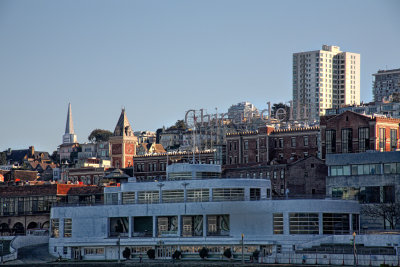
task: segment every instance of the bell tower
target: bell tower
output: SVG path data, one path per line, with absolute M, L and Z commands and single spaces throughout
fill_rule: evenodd
M 133 157 L 136 153 L 137 137 L 135 137 L 125 112 L 125 109 L 122 109 L 122 111 L 114 131 L 113 136 L 111 136 L 109 140 L 110 146 L 110 151 L 111 165 L 115 168 L 125 168 L 133 166 Z

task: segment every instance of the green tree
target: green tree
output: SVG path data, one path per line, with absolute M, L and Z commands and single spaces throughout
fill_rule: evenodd
M 148 258 L 151 259 L 155 259 L 155 250 L 153 249 L 149 249 L 147 252 Z
M 283 108 L 286 112 L 286 116 L 285 121 L 289 120 L 290 107 L 287 105 L 281 102 L 282 103 L 277 103 L 273 104 L 272 108 L 271 109 L 271 116 L 275 118 L 276 113 L 278 109 Z
M 179 120 L 175 123 L 176 124 L 168 128 L 168 130 L 176 129 L 180 129 L 183 130 L 187 129 L 187 126 L 183 120 Z
M 227 248 L 224 252 L 223 254 L 226 258 L 231 259 L 232 257 L 232 253 L 230 248 Z
M 207 258 L 208 254 L 208 252 L 207 248 L 203 247 L 203 248 L 199 250 L 199 256 L 203 259 Z
M 126 247 L 122 254 L 123 254 L 123 257 L 127 260 L 129 259 L 131 255 L 131 251 L 130 248 Z
M 60 157 L 57 152 L 58 151 L 53 151 L 53 152 L 50 157 L 50 158 L 53 162 L 58 163 L 60 161 Z
M 110 136 L 112 136 L 112 132 L 111 132 L 107 130 L 100 129 L 96 129 L 91 132 L 92 133 L 88 136 L 88 140 L 91 142 L 95 142 L 95 143 L 104 141 L 108 141 Z
M 6 152 L 0 152 L 0 165 L 6 165 L 7 163 L 7 161 Z

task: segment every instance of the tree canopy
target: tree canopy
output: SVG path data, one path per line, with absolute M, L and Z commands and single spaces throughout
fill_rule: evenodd
M 88 140 L 91 142 L 96 142 L 108 141 L 110 136 L 112 136 L 112 132 L 111 132 L 107 130 L 100 129 L 96 129 L 91 132 L 92 133 L 88 136 Z
M 274 117 L 275 117 L 276 113 L 278 109 L 283 108 L 286 112 L 286 116 L 285 121 L 287 121 L 289 119 L 290 107 L 287 105 L 281 102 L 282 103 L 277 103 L 273 104 L 273 105 L 271 109 L 271 116 Z
M 0 152 L 0 165 L 6 165 L 7 163 L 7 161 L 6 152 Z
M 183 120 L 179 120 L 175 123 L 176 124 L 168 128 L 168 130 L 175 129 L 179 129 L 183 130 L 187 129 L 187 127 L 184 121 Z

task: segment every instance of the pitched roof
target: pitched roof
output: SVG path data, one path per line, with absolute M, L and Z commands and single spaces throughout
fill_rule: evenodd
M 114 131 L 114 136 L 134 136 L 134 134 L 131 127 L 125 112 L 125 109 L 122 109 L 121 114 L 118 121 Z
M 33 170 L 37 170 L 39 167 L 43 170 L 46 170 L 49 166 L 52 170 L 53 169 L 57 167 L 57 165 L 53 163 L 43 163 L 36 161 L 32 161 L 34 162 L 29 162 L 30 165 Z
M 166 151 L 162 145 L 163 144 L 159 144 L 153 143 L 151 147 L 154 149 L 153 152 L 154 153 L 165 153 Z

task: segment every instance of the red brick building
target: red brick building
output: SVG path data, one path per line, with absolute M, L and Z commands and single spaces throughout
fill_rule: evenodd
M 161 180 L 166 179 L 166 166 L 173 163 L 178 163 L 193 162 L 193 154 L 188 152 L 176 152 L 174 153 L 152 154 L 144 155 L 140 155 L 134 156 L 133 160 L 133 164 L 134 175 L 138 181 L 146 181 Z M 195 158 L 196 162 L 200 162 L 204 164 L 211 164 L 216 163 L 216 152 L 212 151 L 202 151 L 195 153 Z
M 280 162 L 291 162 L 301 158 L 312 156 L 318 157 L 319 137 L 319 127 L 307 127 L 305 128 L 297 128 L 277 130 L 272 131 L 269 136 L 270 156 L 270 160 L 277 160 Z
M 101 181 L 103 178 L 105 174 L 105 168 L 86 167 L 84 168 L 74 168 L 66 169 L 63 177 L 63 181 L 69 183 L 67 182 L 74 183 L 79 183 L 79 182 L 86 185 L 100 185 Z
M 269 179 L 271 182 L 273 197 L 278 198 L 285 197 L 287 191 L 289 197 L 321 197 L 325 195 L 325 179 L 328 173 L 327 168 L 323 161 L 313 156 L 309 156 L 287 164 L 273 164 L 261 163 L 256 165 L 244 164 L 240 166 L 233 166 L 231 167 L 225 166 L 223 174 L 224 177 L 237 178 Z
M 262 163 L 268 163 L 272 161 L 280 163 L 285 163 L 309 156 L 318 156 L 319 136 L 319 127 L 289 129 L 281 130 L 274 130 L 274 128 L 266 126 L 261 128 L 257 131 L 233 133 L 226 136 L 227 141 L 226 154 L 226 162 L 227 168 L 256 165 Z
M 368 150 L 389 151 L 394 151 L 400 147 L 399 140 L 399 131 L 400 119 L 364 115 L 352 112 L 353 111 L 347 111 L 338 115 L 324 116 L 320 118 L 321 136 L 321 146 L 322 158 L 324 159 L 327 153 L 355 153 L 364 152 Z

